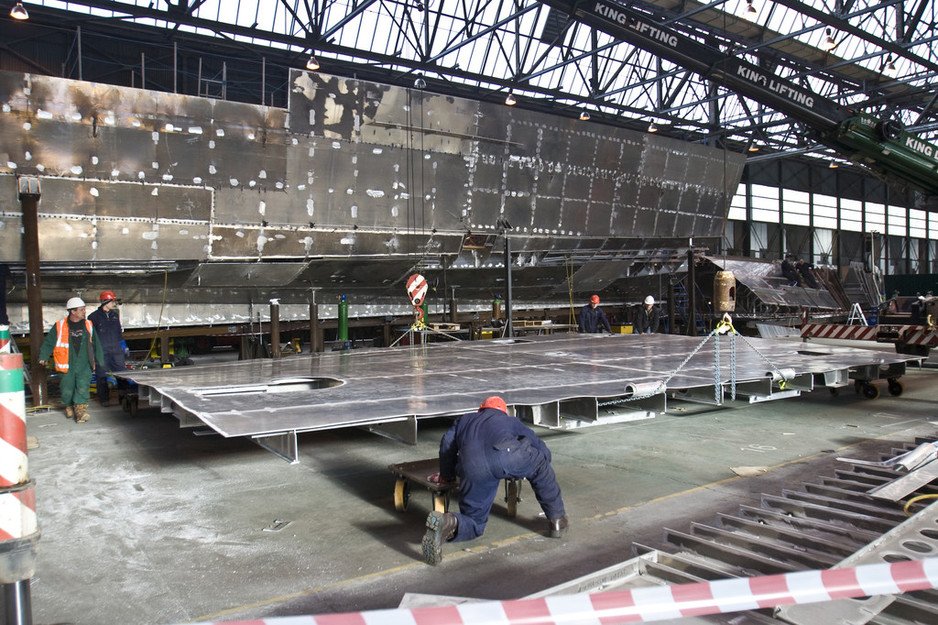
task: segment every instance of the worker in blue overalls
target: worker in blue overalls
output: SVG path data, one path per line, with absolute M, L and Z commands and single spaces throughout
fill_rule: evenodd
M 477 412 L 462 415 L 442 437 L 439 454 L 440 470 L 437 480 L 442 483 L 452 482 L 458 477 L 460 497 L 460 514 L 432 511 L 426 520 L 427 531 L 421 543 L 426 562 L 434 566 L 442 561 L 442 543 L 449 541 L 467 541 L 482 536 L 501 480 L 512 478 L 529 480 L 539 503 L 549 522 L 549 533 L 552 538 L 561 538 L 568 524 L 559 486 L 551 465 L 551 453 L 542 440 L 518 419 L 507 415 L 507 405 L 501 397 L 491 396 L 484 401 Z

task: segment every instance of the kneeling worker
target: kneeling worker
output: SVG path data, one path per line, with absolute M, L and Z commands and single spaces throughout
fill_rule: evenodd
M 439 454 L 441 482 L 452 482 L 458 475 L 460 496 L 460 514 L 431 511 L 426 522 L 427 530 L 422 542 L 425 559 L 431 566 L 442 562 L 442 543 L 449 541 L 459 542 L 475 539 L 483 534 L 501 479 L 529 479 L 537 500 L 548 519 L 550 537 L 561 538 L 568 524 L 559 486 L 551 465 L 551 453 L 542 440 L 518 419 L 508 415 L 506 403 L 501 397 L 491 396 L 482 403 L 478 412 L 462 415 L 442 437 Z

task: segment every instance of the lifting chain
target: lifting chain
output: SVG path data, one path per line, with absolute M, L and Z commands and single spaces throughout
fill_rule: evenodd
M 690 360 L 699 352 L 708 341 L 714 338 L 714 400 L 717 405 L 721 405 L 720 390 L 722 386 L 720 371 L 720 350 L 719 335 L 729 334 L 730 340 L 730 370 L 731 399 L 735 401 L 736 397 L 737 376 L 736 337 L 739 336 L 779 377 L 779 388 L 784 390 L 786 386 L 786 381 L 779 368 L 734 328 L 731 316 L 725 312 L 722 318 L 715 327 L 691 352 L 656 388 L 655 392 L 624 398 L 619 398 L 602 402 L 598 402 L 597 407 L 604 407 L 626 403 L 648 398 L 658 394 L 665 389 L 672 378 L 685 367 Z

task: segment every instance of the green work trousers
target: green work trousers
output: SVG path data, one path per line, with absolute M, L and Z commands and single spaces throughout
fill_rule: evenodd
M 79 358 L 70 358 L 69 371 L 60 375 L 60 393 L 62 403 L 66 406 L 82 404 L 88 404 L 90 399 L 90 385 L 93 372 L 87 359 L 82 352 Z

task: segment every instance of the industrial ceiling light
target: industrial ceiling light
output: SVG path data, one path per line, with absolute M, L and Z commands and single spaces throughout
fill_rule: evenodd
M 748 147 L 748 151 L 751 152 L 757 152 L 761 149 L 760 148 L 759 146 L 753 143 Z
M 581 110 L 579 117 L 579 120 L 583 121 L 587 121 L 590 120 L 591 116 L 589 112 L 585 110 Z
M 824 42 L 824 49 L 828 51 L 832 51 L 837 45 L 837 44 L 833 37 L 831 28 L 826 28 L 826 38 Z
M 658 131 L 658 127 L 653 120 L 649 125 L 647 131 L 650 133 L 654 133 Z
M 510 91 L 505 100 L 505 105 L 509 106 L 513 106 L 518 102 Z
M 885 65 L 883 69 L 883 73 L 887 76 L 891 78 L 895 78 L 897 74 L 897 69 L 892 60 L 890 55 L 887 59 Z
M 29 14 L 21 2 L 17 2 L 10 12 L 10 16 L 15 19 L 20 20 L 26 20 L 29 18 Z
M 829 168 L 831 169 L 835 169 L 839 167 L 838 163 L 831 161 L 829 164 Z
M 306 69 L 312 71 L 316 71 L 320 69 L 320 65 L 318 61 L 312 54 L 306 64 Z
M 747 0 L 747 7 L 743 14 L 743 18 L 749 21 L 755 22 L 757 16 L 757 10 L 753 6 L 752 0 Z
M 427 85 L 426 81 L 424 80 L 422 76 L 418 76 L 415 80 L 414 83 L 414 87 L 417 89 L 424 89 Z

